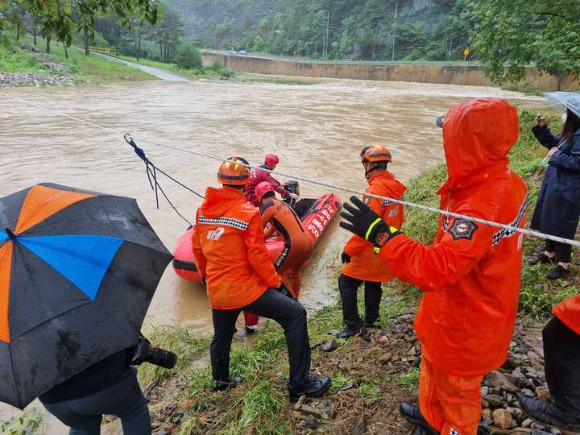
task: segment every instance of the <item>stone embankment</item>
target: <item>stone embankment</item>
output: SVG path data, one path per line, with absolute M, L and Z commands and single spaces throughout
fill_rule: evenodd
M 70 86 L 74 85 L 74 80 L 71 76 L 67 75 L 40 73 L 0 73 L 0 87 L 17 87 L 32 86 L 36 87 L 45 86 Z

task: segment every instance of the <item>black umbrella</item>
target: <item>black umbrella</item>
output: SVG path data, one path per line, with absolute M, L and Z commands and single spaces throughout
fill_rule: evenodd
M 0 380 L 0 400 L 22 409 L 42 393 L 116 352 L 136 345 L 146 312 L 161 277 L 172 257 L 151 227 L 133 199 L 107 195 L 50 184 L 40 184 L 0 199 Z

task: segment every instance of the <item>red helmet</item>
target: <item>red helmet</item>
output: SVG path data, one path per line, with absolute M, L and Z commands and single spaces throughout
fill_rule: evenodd
M 378 143 L 368 147 L 364 148 L 362 154 L 362 162 L 369 162 L 373 163 L 384 162 L 391 162 L 392 160 L 391 153 L 385 145 L 386 144 Z
M 274 189 L 271 183 L 264 181 L 265 182 L 261 182 L 256 186 L 255 190 L 255 194 L 259 202 L 260 201 L 261 201 L 266 194 L 270 192 L 274 195 Z
M 224 185 L 239 186 L 245 186 L 250 175 L 249 162 L 243 158 L 239 157 L 230 157 L 228 160 L 222 163 L 218 171 L 218 182 Z
M 269 168 L 273 168 L 279 163 L 279 159 L 277 155 L 272 154 L 268 154 L 265 158 L 265 163 Z

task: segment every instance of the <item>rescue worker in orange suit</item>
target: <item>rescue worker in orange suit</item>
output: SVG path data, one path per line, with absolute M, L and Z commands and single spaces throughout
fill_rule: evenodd
M 256 188 L 256 193 L 261 205 L 260 212 L 262 216 L 262 226 L 264 230 L 264 238 L 268 239 L 276 232 L 284 238 L 284 247 L 282 252 L 274 262 L 274 266 L 280 275 L 284 277 L 288 272 L 292 272 L 292 283 L 287 287 L 294 299 L 298 299 L 301 286 L 301 276 L 300 271 L 313 249 L 313 239 L 303 227 L 299 217 L 289 205 L 277 199 L 272 185 L 267 182 L 262 182 Z
M 354 234 L 344 247 L 341 258 L 344 265 L 338 281 L 342 304 L 344 322 L 346 326 L 344 330 L 338 334 L 338 338 L 349 338 L 370 327 L 380 320 L 379 310 L 382 293 L 381 283 L 389 281 L 393 276 L 375 251 L 371 243 Z M 364 148 L 361 154 L 361 160 L 369 186 L 365 193 L 401 200 L 406 189 L 387 168 L 388 164 L 392 161 L 391 154 L 384 144 L 378 144 Z M 401 228 L 404 210 L 401 205 L 368 196 L 363 201 L 392 227 Z M 364 324 L 358 313 L 357 298 L 357 290 L 363 282 L 365 286 L 365 313 Z
M 258 167 L 253 170 L 245 188 L 245 194 L 248 201 L 258 207 L 260 206 L 258 198 L 255 191 L 257 185 L 263 182 L 267 182 L 271 184 L 276 192 L 277 192 L 284 198 L 291 198 L 298 199 L 297 195 L 287 190 L 278 180 L 273 177 L 269 171 L 273 171 L 279 163 L 279 156 L 272 154 L 266 155 L 264 164 Z
M 281 284 L 281 279 L 274 269 L 265 246 L 259 210 L 246 201 L 243 189 L 250 175 L 247 160 L 234 156 L 221 165 L 218 172 L 218 180 L 224 187 L 207 189 L 205 199 L 196 216 L 196 225 L 192 240 L 193 250 L 199 271 L 206 284 L 213 317 L 214 335 L 210 349 L 214 388 L 220 390 L 235 386 L 240 379 L 230 379 L 229 372 L 230 351 L 237 318 L 242 310 L 264 317 L 273 319 L 283 327 L 288 348 L 290 368 L 288 390 L 292 401 L 301 396 L 319 397 L 327 391 L 331 383 L 329 378 L 310 378 L 311 355 L 307 327 L 307 312 L 299 302 L 285 296 L 276 290 Z
M 300 294 L 301 282 L 301 269 L 311 253 L 313 245 L 312 237 L 302 226 L 300 219 L 290 206 L 276 198 L 273 186 L 267 182 L 262 182 L 256 186 L 255 193 L 261 205 L 260 212 L 262 216 L 262 226 L 264 230 L 264 239 L 269 239 L 276 231 L 284 240 L 284 248 L 273 264 L 282 279 L 285 287 L 289 292 L 288 296 L 297 300 Z M 252 334 L 257 328 L 259 317 L 244 311 L 246 332 Z
M 422 359 L 419 386 L 419 407 L 402 402 L 400 409 L 402 416 L 418 427 L 416 434 L 434 433 L 476 435 L 481 413 L 480 385 L 484 375 L 500 367 L 506 359 L 515 324 L 521 278 L 523 236 L 519 233 L 478 223 L 468 219 L 441 216 L 435 241 L 429 247 L 413 240 L 388 224 L 357 197 L 350 197 L 354 205 L 345 204 L 341 226 L 373 243 L 376 250 L 394 276 L 419 288 L 423 295 L 414 326 L 422 346 Z M 502 99 L 480 98 L 453 106 L 442 123 L 444 147 L 448 173 L 447 182 L 439 189 L 441 209 L 475 218 L 481 218 L 520 228 L 524 228 L 527 205 L 527 189 L 523 181 L 508 168 L 508 153 L 518 138 L 518 117 L 516 109 Z
M 544 402 L 529 398 L 521 398 L 522 409 L 533 419 L 543 424 L 553 426 L 561 430 L 580 434 L 580 294 L 566 300 L 554 308 L 554 316 L 543 330 L 543 338 L 545 369 L 546 380 L 552 397 Z

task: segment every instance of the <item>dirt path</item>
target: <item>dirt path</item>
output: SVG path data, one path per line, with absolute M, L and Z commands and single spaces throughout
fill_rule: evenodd
M 157 68 L 151 67 L 128 61 L 110 56 L 99 53 L 91 53 L 97 56 L 113 61 L 124 64 L 130 67 L 135 68 L 154 76 L 160 79 L 165 81 L 180 82 L 186 82 L 190 80 L 182 77 Z

